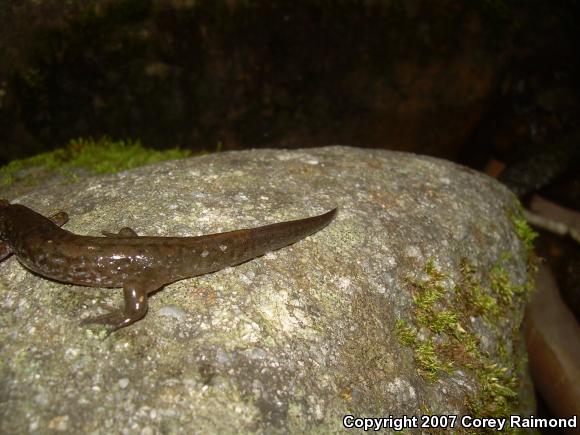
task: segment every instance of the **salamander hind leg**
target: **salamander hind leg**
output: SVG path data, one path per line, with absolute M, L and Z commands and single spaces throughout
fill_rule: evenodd
M 132 229 L 128 227 L 124 227 L 120 229 L 118 233 L 113 233 L 106 231 L 102 231 L 102 234 L 107 237 L 119 238 L 132 237 L 138 237 L 138 234 Z
M 144 317 L 148 309 L 148 293 L 155 290 L 161 286 L 153 286 L 145 281 L 130 281 L 125 283 L 123 288 L 124 302 L 124 309 L 106 308 L 110 313 L 94 317 L 91 317 L 82 321 L 80 325 L 99 324 L 110 326 L 107 333 L 107 337 L 112 333 L 119 329 L 123 328 L 136 322 Z
M 48 217 L 54 223 L 59 226 L 61 226 L 68 222 L 69 218 L 67 213 L 63 211 L 60 211 Z

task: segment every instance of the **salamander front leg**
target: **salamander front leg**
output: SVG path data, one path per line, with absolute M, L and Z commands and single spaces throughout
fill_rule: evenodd
M 138 237 L 138 234 L 132 229 L 128 227 L 124 227 L 120 229 L 118 233 L 113 233 L 106 231 L 102 231 L 102 234 L 107 237 L 117 238 L 134 237 Z
M 60 211 L 48 217 L 54 223 L 59 226 L 61 226 L 68 222 L 69 218 L 67 213 L 63 211 Z
M 109 313 L 102 315 L 88 318 L 82 321 L 80 325 L 95 324 L 101 324 L 111 326 L 108 330 L 107 337 L 116 330 L 127 326 L 143 318 L 147 312 L 148 308 L 148 302 L 147 297 L 148 293 L 156 289 L 145 283 L 132 281 L 125 283 L 123 288 L 124 300 L 124 309 L 117 309 L 107 308 Z
M 12 254 L 12 251 L 7 242 L 0 242 L 0 262 Z

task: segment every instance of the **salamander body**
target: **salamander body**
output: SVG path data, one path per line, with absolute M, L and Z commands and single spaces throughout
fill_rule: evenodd
M 133 323 L 145 316 L 148 307 L 147 296 L 165 285 L 176 281 L 201 275 L 239 264 L 294 243 L 323 228 L 331 222 L 336 213 L 337 208 L 321 215 L 254 228 L 194 237 L 158 237 L 140 236 L 129 228 L 123 228 L 117 233 L 102 232 L 106 237 L 95 237 L 78 235 L 61 228 L 68 220 L 68 214 L 61 212 L 47 218 L 27 207 L 0 199 L 0 262 L 13 253 L 26 268 L 43 276 L 58 281 L 85 286 L 123 288 L 125 305 L 123 309 L 108 309 L 110 313 L 85 320 L 83 324 L 96 323 L 110 326 L 109 333 Z

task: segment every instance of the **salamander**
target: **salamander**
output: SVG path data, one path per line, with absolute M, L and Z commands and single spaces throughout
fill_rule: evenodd
M 68 213 L 62 212 L 46 217 L 25 206 L 0 199 L 0 262 L 13 253 L 24 267 L 42 276 L 56 281 L 84 286 L 108 288 L 123 287 L 124 307 L 120 309 L 105 307 L 108 313 L 83 320 L 80 324 L 101 324 L 109 327 L 107 335 L 142 319 L 148 310 L 148 295 L 170 283 L 231 267 L 294 243 L 322 229 L 332 221 L 337 212 L 337 208 L 320 215 L 253 228 L 193 237 L 169 237 L 141 236 L 127 226 L 116 233 L 102 232 L 105 237 L 78 235 L 61 228 L 68 220 Z

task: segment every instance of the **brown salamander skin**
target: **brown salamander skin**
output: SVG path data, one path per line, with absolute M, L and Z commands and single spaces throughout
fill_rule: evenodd
M 196 237 L 159 237 L 139 236 L 131 228 L 123 228 L 117 233 L 102 232 L 107 237 L 95 237 L 78 235 L 61 228 L 68 220 L 68 214 L 60 212 L 47 218 L 27 207 L 0 199 L 0 261 L 14 254 L 25 267 L 38 274 L 57 281 L 85 286 L 104 287 L 122 287 L 124 295 L 124 309 L 108 309 L 109 313 L 84 320 L 83 324 L 102 324 L 110 326 L 109 333 L 138 321 L 146 314 L 148 307 L 147 299 L 149 294 L 172 282 L 212 272 L 241 263 L 296 242 L 318 231 L 330 223 L 336 214 L 336 208 L 324 214 L 303 219 L 272 224 L 256 228 L 239 230 Z

